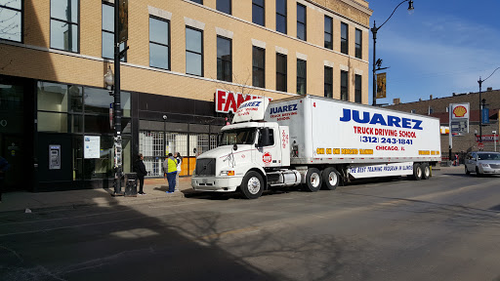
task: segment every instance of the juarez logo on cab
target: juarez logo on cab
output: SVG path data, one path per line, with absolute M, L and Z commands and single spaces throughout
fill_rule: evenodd
M 282 113 L 296 111 L 298 110 L 297 105 L 298 104 L 289 104 L 291 105 L 287 105 L 275 107 L 270 108 L 270 114 L 273 114 Z

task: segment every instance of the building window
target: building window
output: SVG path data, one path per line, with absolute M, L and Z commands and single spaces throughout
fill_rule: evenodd
M 276 90 L 286 92 L 287 90 L 287 56 L 283 54 L 277 53 L 276 56 Z
M 286 0 L 276 0 L 276 30 L 279 32 L 286 34 L 287 32 L 287 5 Z
M 219 11 L 223 12 L 227 14 L 231 14 L 232 10 L 231 0 L 217 0 L 216 3 L 216 9 Z
M 153 17 L 150 17 L 149 22 L 149 38 L 150 36 L 149 48 L 150 66 L 170 70 L 170 23 L 169 21 Z
M 51 48 L 77 53 L 79 52 L 79 0 L 51 0 L 51 6 L 50 45 Z
M 253 86 L 263 88 L 265 88 L 265 49 L 253 46 L 253 57 L 252 61 L 253 69 L 252 74 Z
M 358 103 L 362 103 L 362 76 L 360 75 L 355 75 L 355 102 Z
M 333 49 L 333 22 L 331 17 L 327 16 L 325 16 L 324 27 L 324 47 L 328 49 Z
M 344 23 L 341 23 L 341 53 L 348 54 L 348 25 Z
M 355 56 L 358 58 L 362 58 L 362 31 L 358 29 L 355 29 L 356 33 L 355 50 Z
M 341 83 L 340 96 L 340 100 L 348 101 L 348 72 L 346 71 L 341 71 Z
M 203 0 L 191 0 L 191 1 L 199 4 L 203 4 Z
M 12 0 L 10 1 L 0 1 L 0 39 L 10 40 L 11 41 L 22 42 L 23 39 L 22 34 L 23 27 L 22 24 L 23 23 L 22 18 L 23 17 L 22 2 L 21 0 Z
M 297 94 L 304 95 L 307 93 L 307 86 L 306 84 L 307 80 L 307 63 L 305 60 L 297 59 Z
M 253 0 L 252 3 L 252 22 L 256 24 L 258 24 L 262 26 L 265 26 L 265 0 Z
M 114 5 L 106 2 L 102 2 L 102 57 L 108 59 L 113 59 L 114 57 Z M 125 46 L 125 43 L 120 43 L 120 51 L 124 50 Z M 125 61 L 126 55 L 120 60 Z
M 37 123 L 36 130 L 40 133 L 63 133 L 72 138 L 73 142 L 72 161 L 67 163 L 70 165 L 74 180 L 112 177 L 113 173 L 113 137 L 114 131 L 109 125 L 109 106 L 113 101 L 113 97 L 109 95 L 106 89 L 54 83 L 39 81 L 37 85 L 37 110 L 36 115 Z M 99 158 L 84 158 L 84 135 L 100 136 Z M 130 112 L 131 100 L 130 93 L 122 91 L 120 95 L 123 127 L 131 126 Z M 123 130 L 123 166 L 126 172 L 130 171 L 131 164 L 130 160 L 131 150 L 131 135 Z M 40 165 L 42 169 L 48 169 L 47 166 Z
M 416 114 L 416 110 L 415 109 L 411 109 L 410 112 L 410 113 L 415 114 Z
M 217 79 L 223 81 L 232 82 L 232 44 L 231 40 L 223 37 L 217 36 Z
M 306 8 L 305 6 L 301 4 L 297 4 L 297 38 L 305 41 L 307 40 L 306 37 Z
M 324 66 L 324 97 L 331 98 L 333 97 L 333 68 L 328 66 Z
M 428 108 L 428 115 L 430 115 L 434 113 L 434 109 L 430 106 Z
M 198 76 L 203 76 L 203 31 L 195 29 L 190 27 L 186 27 L 186 73 Z

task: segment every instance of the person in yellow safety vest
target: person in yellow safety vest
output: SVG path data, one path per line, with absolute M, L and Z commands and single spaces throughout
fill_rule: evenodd
M 167 193 L 173 193 L 175 190 L 176 181 L 177 167 L 177 163 L 172 153 L 168 153 L 168 158 L 164 161 L 163 165 L 164 173 L 166 174 L 169 188 L 166 192 Z

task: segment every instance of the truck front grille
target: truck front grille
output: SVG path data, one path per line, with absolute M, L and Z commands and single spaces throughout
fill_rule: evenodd
M 196 166 L 196 175 L 199 176 L 215 176 L 215 166 L 216 160 L 213 158 L 206 158 L 204 159 L 197 159 Z

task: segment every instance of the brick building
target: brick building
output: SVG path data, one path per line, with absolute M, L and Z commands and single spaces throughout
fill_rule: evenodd
M 451 103 L 470 103 L 470 114 L 469 133 L 462 136 L 453 137 L 452 142 L 452 156 L 456 153 L 462 154 L 469 151 L 478 150 L 478 143 L 480 131 L 479 126 L 480 121 L 479 96 L 479 92 L 473 93 L 453 94 L 452 96 L 440 98 L 433 98 L 430 96 L 429 100 L 420 100 L 415 102 L 403 103 L 398 103 L 396 99 L 394 104 L 387 107 L 392 109 L 440 118 L 441 122 L 441 126 L 449 127 L 449 117 L 448 108 Z M 494 138 L 496 141 L 497 151 L 500 150 L 498 139 L 498 134 L 500 131 L 499 115 L 500 103 L 500 90 L 493 90 L 489 87 L 486 91 L 481 93 L 481 99 L 485 101 L 485 108 L 489 108 L 489 124 L 483 124 L 482 129 L 484 149 L 493 151 L 495 146 Z M 449 135 L 442 132 L 441 139 L 442 154 L 443 159 L 447 159 L 449 155 Z M 496 138 L 493 137 L 493 131 L 496 131 Z
M 124 172 L 130 172 L 134 155 L 143 152 L 149 176 L 161 176 L 161 164 L 167 152 L 180 152 L 184 157 L 182 175 L 191 175 L 196 155 L 216 145 L 216 134 L 241 99 L 258 96 L 276 99 L 307 94 L 368 104 L 369 54 L 369 20 L 372 13 L 365 0 L 158 0 L 120 1 L 128 3 L 128 49 L 121 65 L 121 95 L 124 156 Z M 6 184 L 11 188 L 26 188 L 32 191 L 109 186 L 113 176 L 113 128 L 110 123 L 110 105 L 113 101 L 102 78 L 113 69 L 114 0 L 14 0 L 0 2 L 0 153 L 13 165 L 6 178 Z

